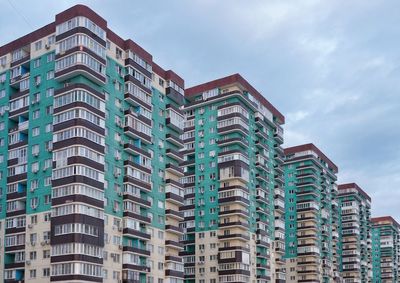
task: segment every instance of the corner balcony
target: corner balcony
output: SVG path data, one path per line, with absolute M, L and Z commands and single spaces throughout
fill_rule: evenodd
M 105 60 L 101 62 L 85 52 L 81 51 L 61 57 L 62 55 L 61 53 L 55 64 L 55 75 L 54 77 L 56 81 L 61 82 L 67 81 L 71 78 L 79 76 L 83 76 L 95 83 L 99 85 L 104 85 L 106 82 L 106 78 L 105 69 L 106 71 Z

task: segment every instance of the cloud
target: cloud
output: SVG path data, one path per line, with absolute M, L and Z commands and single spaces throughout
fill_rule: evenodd
M 188 86 L 207 81 L 233 73 L 239 72 L 274 104 L 287 118 L 285 129 L 285 145 L 294 145 L 305 142 L 314 142 L 340 167 L 339 182 L 358 182 L 373 198 L 373 215 L 391 214 L 400 221 L 400 210 L 398 206 L 400 179 L 400 143 L 400 132 L 398 128 L 400 124 L 400 73 L 398 49 L 400 34 L 399 18 L 400 2 L 393 0 L 384 1 L 342 0 L 335 1 L 301 0 L 297 1 L 257 0 L 251 2 L 226 0 L 164 1 L 84 1 L 106 18 L 110 27 L 125 38 L 130 37 L 152 53 L 156 61 L 164 67 L 173 69 L 185 79 Z M 45 0 L 33 5 L 33 1 L 23 0 L 13 4 L 38 27 L 54 20 L 53 15 L 78 2 Z M 0 21 L 1 45 L 30 31 L 29 27 L 23 24 L 21 18 L 5 3 Z

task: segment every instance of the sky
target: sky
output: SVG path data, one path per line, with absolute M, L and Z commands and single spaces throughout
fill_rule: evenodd
M 392 215 L 400 222 L 400 48 L 400 2 L 396 0 L 379 1 L 349 0 L 321 1 L 315 0 L 277 1 L 196 0 L 142 1 L 99 0 L 78 2 L 87 5 L 108 21 L 108 27 L 125 39 L 131 38 L 153 55 L 153 60 L 165 69 L 172 69 L 184 78 L 187 87 L 239 72 L 275 106 L 286 116 L 284 147 L 312 142 L 324 152 L 339 168 L 339 183 L 355 182 L 372 197 L 372 216 Z M 74 5 L 79 1 L 43 0 L 39 1 L 23 0 L 18 1 L 0 0 L 0 46 L 53 21 L 56 14 Z

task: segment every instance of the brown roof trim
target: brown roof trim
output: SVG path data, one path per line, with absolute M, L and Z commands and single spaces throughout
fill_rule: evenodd
M 138 55 L 147 62 L 147 63 L 152 64 L 153 58 L 152 60 L 152 55 L 136 43 L 130 39 L 126 39 L 124 43 L 124 49 L 127 50 L 131 50 Z
M 92 21 L 101 28 L 105 30 L 106 32 L 107 28 L 107 21 L 87 6 L 80 4 L 78 4 L 68 9 L 63 11 L 55 16 L 55 23 L 58 24 L 62 23 L 70 19 L 78 16 L 82 16 L 86 17 Z
M 107 39 L 109 40 L 118 46 L 122 49 L 125 49 L 125 40 L 119 36 L 111 30 L 107 28 Z
M 353 188 L 360 192 L 362 195 L 370 201 L 371 201 L 371 197 L 362 189 L 355 183 L 348 183 L 346 184 L 342 184 L 338 185 L 338 190 L 353 189 Z
M 259 92 L 252 86 L 251 86 L 249 82 L 243 78 L 240 74 L 237 73 L 232 75 L 205 83 L 185 89 L 185 96 L 189 97 L 190 96 L 196 95 L 208 90 L 225 86 L 231 84 L 238 83 L 242 85 L 246 89 L 257 99 L 266 107 L 270 110 L 277 119 L 283 124 L 285 120 L 284 116 Z
M 111 41 L 125 51 L 127 50 L 131 50 L 141 57 L 150 64 L 153 64 L 153 60 L 152 55 L 139 45 L 130 39 L 125 40 L 119 36 L 107 27 L 107 21 L 90 8 L 84 5 L 78 4 L 60 13 L 55 16 L 55 21 L 39 29 L 0 47 L 0 56 L 6 55 L 14 50 L 25 46 L 55 32 L 56 30 L 56 25 L 66 21 L 77 16 L 83 16 L 88 18 L 98 25 L 100 27 L 106 31 L 107 39 Z M 162 70 L 163 78 L 172 80 L 184 89 L 184 80 L 174 72 L 170 70 L 166 71 Z
M 174 82 L 184 89 L 184 79 L 182 78 L 173 71 L 171 70 L 165 70 L 157 64 L 153 62 L 152 69 L 154 73 L 155 73 L 166 80 L 170 80 Z
M 391 216 L 383 216 L 381 217 L 377 217 L 371 218 L 371 222 L 375 224 L 377 224 L 379 222 L 384 221 L 388 221 L 392 223 L 393 225 L 398 227 L 399 228 L 400 228 L 400 224 Z
M 338 173 L 338 167 L 318 148 L 313 144 L 311 143 L 307 144 L 305 144 L 287 148 L 284 149 L 284 155 L 288 155 L 304 151 L 308 150 L 312 150 L 313 151 L 332 168 L 335 173 Z
M 36 30 L 36 31 L 30 33 L 17 39 L 6 44 L 0 47 L 0 57 L 5 55 L 19 48 L 21 48 L 27 45 L 55 32 L 55 24 L 54 22 Z
M 78 4 L 60 13 L 55 16 L 55 21 L 26 35 L 19 38 L 7 44 L 0 47 L 0 56 L 6 55 L 8 53 L 12 52 L 12 51 L 25 46 L 34 42 L 50 34 L 55 33 L 56 29 L 56 25 L 61 23 L 69 19 L 73 18 L 77 16 L 84 16 L 88 18 L 94 22 L 100 27 L 107 31 L 107 21 L 105 20 L 91 9 L 84 5 Z

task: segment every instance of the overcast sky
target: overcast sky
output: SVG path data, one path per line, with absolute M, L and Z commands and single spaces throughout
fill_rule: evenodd
M 372 196 L 373 216 L 392 215 L 400 221 L 400 53 L 399 43 L 400 33 L 400 4 L 399 0 L 387 1 L 344 0 L 326 1 L 265 1 L 201 0 L 183 1 L 79 1 L 89 6 L 106 19 L 110 28 L 124 38 L 131 38 L 152 54 L 155 61 L 166 69 L 172 69 L 185 79 L 187 87 L 234 73 L 240 73 L 286 116 L 284 147 L 313 142 L 339 166 L 339 184 L 345 182 L 356 182 Z M 0 46 L 54 20 L 54 15 L 73 5 L 77 1 L 27 1 L 0 0 Z

